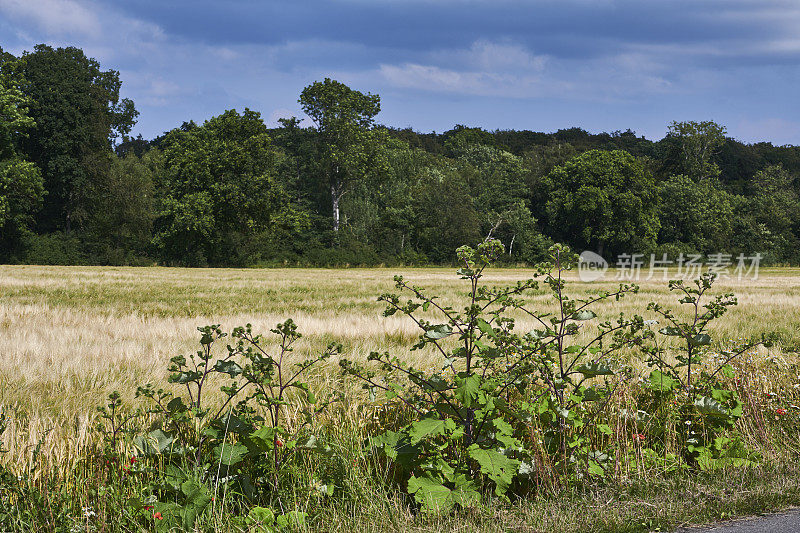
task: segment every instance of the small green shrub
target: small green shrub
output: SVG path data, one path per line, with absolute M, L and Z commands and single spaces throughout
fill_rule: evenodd
M 286 491 L 282 485 L 291 455 L 303 452 L 330 454 L 331 450 L 321 439 L 301 427 L 289 427 L 283 413 L 290 403 L 305 413 L 305 426 L 332 398 L 319 403 L 303 378 L 307 370 L 338 352 L 339 346 L 331 345 L 323 353 L 294 364 L 287 362 L 294 344 L 301 336 L 292 320 L 288 320 L 272 330 L 279 340 L 276 353 L 269 353 L 267 340 L 253 333 L 250 325 L 233 329 L 231 336 L 235 341 L 219 356 L 215 347 L 227 336 L 217 324 L 199 328 L 201 349 L 188 357 L 176 356 L 171 359 L 169 381 L 184 390 L 182 394 L 148 385 L 138 388 L 137 396 L 149 400 L 151 407 L 147 412 L 123 413 L 118 392 L 110 395 L 108 405 L 101 408 L 100 430 L 104 437 L 106 454 L 112 457 L 125 447 L 124 441 L 131 441 L 137 452 L 128 469 L 144 475 L 150 481 L 142 485 L 140 494 L 130 499 L 128 506 L 144 520 L 153 520 L 159 531 L 180 528 L 190 530 L 218 495 L 223 498 L 231 497 L 231 507 L 256 521 L 260 531 L 304 520 L 302 513 L 275 514 L 274 523 L 248 514 L 244 502 L 257 502 L 283 509 Z M 136 434 L 134 421 L 147 416 L 152 429 L 144 434 Z M 209 387 L 217 385 L 225 398 L 222 402 L 209 401 Z
M 703 273 L 692 285 L 676 279 L 669 282 L 669 289 L 679 294 L 678 303 L 689 308 L 689 313 L 682 317 L 656 303 L 649 304 L 647 308 L 657 314 L 667 325 L 658 330 L 659 335 L 677 340 L 669 348 L 654 335 L 654 344 L 643 347 L 647 363 L 653 368 L 645 390 L 649 392 L 643 399 L 651 412 L 659 415 L 659 423 L 655 427 L 663 444 L 667 426 L 672 425 L 678 429 L 674 435 L 685 458 L 689 463 L 706 470 L 730 465 L 741 466 L 753 462 L 757 457 L 747 451 L 739 437 L 728 435 L 742 415 L 742 404 L 735 388 L 730 387 L 730 379 L 734 377 L 734 371 L 730 363 L 742 354 L 759 346 L 772 344 L 772 335 L 739 344 L 733 349 L 721 350 L 713 360 L 709 357 L 713 340 L 708 329 L 711 323 L 725 314 L 737 301 L 732 293 L 706 298 L 717 276 L 714 272 Z
M 348 360 L 341 360 L 343 371 L 362 380 L 372 392 L 383 391 L 387 400 L 407 413 L 408 423 L 397 430 L 387 430 L 373 439 L 372 444 L 393 462 L 407 490 L 426 511 L 446 511 L 454 506 L 469 507 L 477 504 L 486 488 L 492 488 L 497 496 L 506 497 L 510 491 L 523 492 L 531 489 L 536 479 L 542 477 L 540 452 L 547 454 L 547 461 L 563 474 L 604 476 L 610 455 L 596 448 L 586 434 L 607 397 L 626 373 L 617 372 L 613 355 L 624 347 L 641 344 L 645 337 L 641 317 L 599 323 L 587 344 L 577 344 L 574 339 L 596 315 L 590 308 L 599 302 L 637 291 L 635 286 L 621 285 L 617 291 L 603 293 L 586 300 L 571 299 L 565 292 L 564 274 L 574 263 L 576 258 L 561 246 L 551 248 L 551 263 L 540 265 L 538 273 L 558 304 L 556 313 L 539 313 L 528 308 L 524 296 L 539 289 L 539 281 L 531 279 L 506 288 L 490 288 L 480 283 L 484 271 L 504 250 L 498 240 L 487 240 L 475 249 L 463 247 L 457 251 L 462 268 L 458 272 L 470 288 L 463 311 L 440 305 L 436 298 L 396 276 L 397 288 L 412 293 L 412 299 L 404 302 L 398 295 L 386 294 L 380 298 L 388 304 L 384 315 L 405 314 L 422 330 L 419 341 L 411 350 L 432 346 L 441 358 L 441 372 L 424 372 L 387 353 L 372 353 L 368 359 L 378 362 L 381 373 Z M 514 320 L 507 315 L 513 310 L 532 318 L 540 327 L 526 334 L 516 333 Z M 443 321 L 435 323 L 422 318 L 421 313 L 435 309 Z M 543 443 L 534 438 L 533 427 L 543 427 Z

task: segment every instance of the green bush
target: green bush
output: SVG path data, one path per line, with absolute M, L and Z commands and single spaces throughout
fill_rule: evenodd
M 58 232 L 43 235 L 29 234 L 25 239 L 22 262 L 28 264 L 55 265 L 79 265 L 87 263 L 81 242 L 76 236 Z

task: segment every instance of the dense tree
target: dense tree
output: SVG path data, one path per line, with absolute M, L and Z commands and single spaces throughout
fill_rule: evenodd
M 491 234 L 506 244 L 509 255 L 518 259 L 542 257 L 543 247 L 547 241 L 543 240 L 537 228 L 536 221 L 529 208 L 529 184 L 528 169 L 524 167 L 523 159 L 499 148 L 480 143 L 469 143 L 463 142 L 457 150 L 459 161 L 466 163 L 476 170 L 472 173 L 462 172 L 470 182 L 470 194 L 475 200 L 476 208 L 482 221 L 481 231 L 484 235 Z
M 795 188 L 795 177 L 780 165 L 772 165 L 756 173 L 751 182 L 752 195 L 741 198 L 740 203 L 743 216 L 737 217 L 736 238 L 739 248 L 746 253 L 760 252 L 773 261 L 797 261 L 800 257 L 800 241 L 797 236 L 797 231 L 800 220 L 800 198 Z
M 453 251 L 463 244 L 479 242 L 482 236 L 480 216 L 476 210 L 467 184 L 462 175 L 453 168 L 445 169 L 430 168 L 425 170 L 418 187 L 413 193 L 413 209 L 417 216 L 417 228 L 415 240 L 430 260 L 435 262 L 452 261 Z
M 266 232 L 290 231 L 303 223 L 303 216 L 294 212 L 275 174 L 276 159 L 279 155 L 273 146 L 259 113 L 246 109 L 242 115 L 231 110 L 209 120 L 200 127 L 170 132 L 163 143 L 163 171 L 155 178 L 161 194 L 155 229 L 154 243 L 162 260 L 169 263 L 194 265 L 215 264 L 241 264 L 246 258 L 247 240 L 259 238 Z
M 323 81 L 311 84 L 302 91 L 299 101 L 303 110 L 315 124 L 315 136 L 319 178 L 330 192 L 334 233 L 339 230 L 341 220 L 340 209 L 340 201 L 352 182 L 361 179 L 376 166 L 378 153 L 374 150 L 377 138 L 373 129 L 374 117 L 380 112 L 380 99 L 378 95 L 366 94 L 352 89 L 340 82 L 327 78 Z
M 611 151 L 591 150 L 554 169 L 548 176 L 550 195 L 546 207 L 551 235 L 578 248 L 597 250 L 601 255 L 606 251 L 613 253 L 647 251 L 654 247 L 659 227 L 657 212 L 657 193 L 654 180 L 634 157 L 623 151 Z
M 496 143 L 495 136 L 481 128 L 474 128 L 463 125 L 457 125 L 451 130 L 445 132 L 442 136 L 444 147 L 451 156 L 458 157 L 466 150 L 479 146 L 494 146 Z
M 44 45 L 37 45 L 32 53 L 27 52 L 11 67 L 22 73 L 24 80 L 23 90 L 30 99 L 30 116 L 35 120 L 35 127 L 21 144 L 23 153 L 38 166 L 42 173 L 47 194 L 39 222 L 40 228 L 45 231 L 63 230 L 68 233 L 76 226 L 80 226 L 89 218 L 93 200 L 91 196 L 93 184 L 109 171 L 111 163 L 111 143 L 116 137 L 129 133 L 137 115 L 133 102 L 128 99 L 120 99 L 121 83 L 118 72 L 111 70 L 103 71 L 97 61 L 87 57 L 78 47 L 54 48 Z
M 665 138 L 655 143 L 630 130 L 593 133 L 577 127 L 552 132 L 496 130 L 458 125 L 441 134 L 376 125 L 381 98 L 327 78 L 303 89 L 299 102 L 314 125 L 307 127 L 297 118 L 282 119 L 280 127 L 267 129 L 257 112 L 228 111 L 200 125 L 190 120 L 152 140 L 128 135 L 137 113 L 132 102 L 120 98 L 120 74 L 102 68 L 79 49 L 40 46 L 18 58 L 0 52 L 0 260 L 66 264 L 159 262 L 186 265 L 230 265 L 291 263 L 332 264 L 418 263 L 452 261 L 454 248 L 493 235 L 506 244 L 506 261 L 536 262 L 554 239 L 610 255 L 617 253 L 762 253 L 772 262 L 800 262 L 800 146 L 744 143 L 726 136 L 725 128 L 713 122 L 673 122 Z
M 23 83 L 20 75 L 7 68 L 6 63 L 15 60 L 12 56 L 5 54 L 0 48 L 0 260 L 9 260 L 11 256 L 20 251 L 21 241 L 32 224 L 34 214 L 40 204 L 43 194 L 43 186 L 40 172 L 34 164 L 21 158 L 18 148 L 20 142 L 35 124 L 28 114 L 28 106 L 31 100 L 20 90 Z
M 730 242 L 733 226 L 733 221 L 736 198 L 722 188 L 713 180 L 707 179 L 697 182 L 686 175 L 676 175 L 661 184 L 660 191 L 661 204 L 660 209 L 661 228 L 659 242 L 673 245 L 673 250 L 706 253 L 720 253 L 730 250 Z
M 673 121 L 668 128 L 667 135 L 661 142 L 663 152 L 662 156 L 666 172 L 673 175 L 682 174 L 687 176 L 696 181 L 719 177 L 720 169 L 714 159 L 724 144 L 726 131 L 724 127 L 712 121 L 697 122 L 693 121 L 679 122 Z
M 108 173 L 100 177 L 94 184 L 95 189 L 91 192 L 95 203 L 87 223 L 87 246 L 94 261 L 115 264 L 125 264 L 139 262 L 147 253 L 152 235 L 152 228 L 155 215 L 155 199 L 154 176 L 162 172 L 160 152 L 151 150 L 140 158 L 131 153 L 124 157 L 113 158 Z

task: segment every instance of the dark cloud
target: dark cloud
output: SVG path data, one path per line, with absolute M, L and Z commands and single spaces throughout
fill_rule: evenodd
M 122 71 L 125 95 L 133 98 L 142 112 L 137 130 L 149 137 L 189 119 L 201 120 L 232 106 L 260 109 L 266 118 L 300 113 L 296 97 L 307 83 L 328 76 L 382 96 L 384 110 L 379 118 L 389 124 L 442 131 L 464 121 L 489 128 L 554 129 L 576 125 L 592 130 L 634 129 L 653 137 L 661 136 L 672 119 L 715 119 L 728 125 L 730 133 L 748 141 L 766 137 L 777 142 L 800 142 L 800 111 L 794 103 L 800 68 L 800 5 L 791 0 L 305 0 L 301 1 L 199 0 L 113 2 L 96 0 L 0 0 L 0 33 L 3 47 L 18 52 L 39 42 L 81 46 L 106 67 Z
M 387 1 L 345 1 L 305 0 L 301 2 L 217 1 L 169 1 L 139 0 L 120 4 L 129 14 L 158 24 L 171 34 L 188 40 L 222 45 L 241 44 L 280 44 L 293 41 L 314 40 L 356 43 L 374 49 L 398 49 L 412 53 L 431 49 L 465 47 L 479 39 L 521 42 L 538 53 L 568 58 L 584 58 L 617 52 L 635 45 L 668 45 L 672 44 L 721 46 L 767 40 L 793 30 L 779 27 L 786 22 L 786 10 L 797 10 L 791 3 L 681 0 L 660 2 L 636 0 L 620 1 Z

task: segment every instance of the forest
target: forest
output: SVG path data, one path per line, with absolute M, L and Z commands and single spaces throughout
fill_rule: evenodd
M 306 117 L 281 119 L 279 127 L 269 128 L 256 110 L 225 110 L 201 124 L 189 120 L 153 139 L 130 135 L 138 116 L 134 102 L 122 97 L 120 72 L 106 68 L 77 48 L 40 45 L 18 57 L 0 50 L 0 262 L 34 264 L 164 265 L 185 266 L 276 266 L 413 265 L 453 263 L 456 247 L 477 244 L 489 234 L 504 244 L 504 264 L 534 263 L 543 259 L 555 241 L 610 257 L 624 252 L 676 257 L 681 254 L 760 253 L 769 264 L 800 263 L 800 147 L 762 142 L 747 145 L 728 136 L 724 125 L 708 120 L 670 123 L 664 138 L 650 141 L 631 130 L 592 134 L 576 126 L 548 133 L 531 130 L 487 130 L 460 124 L 443 133 L 423 133 L 379 124 L 380 97 L 328 78 L 303 88 L 298 101 Z

